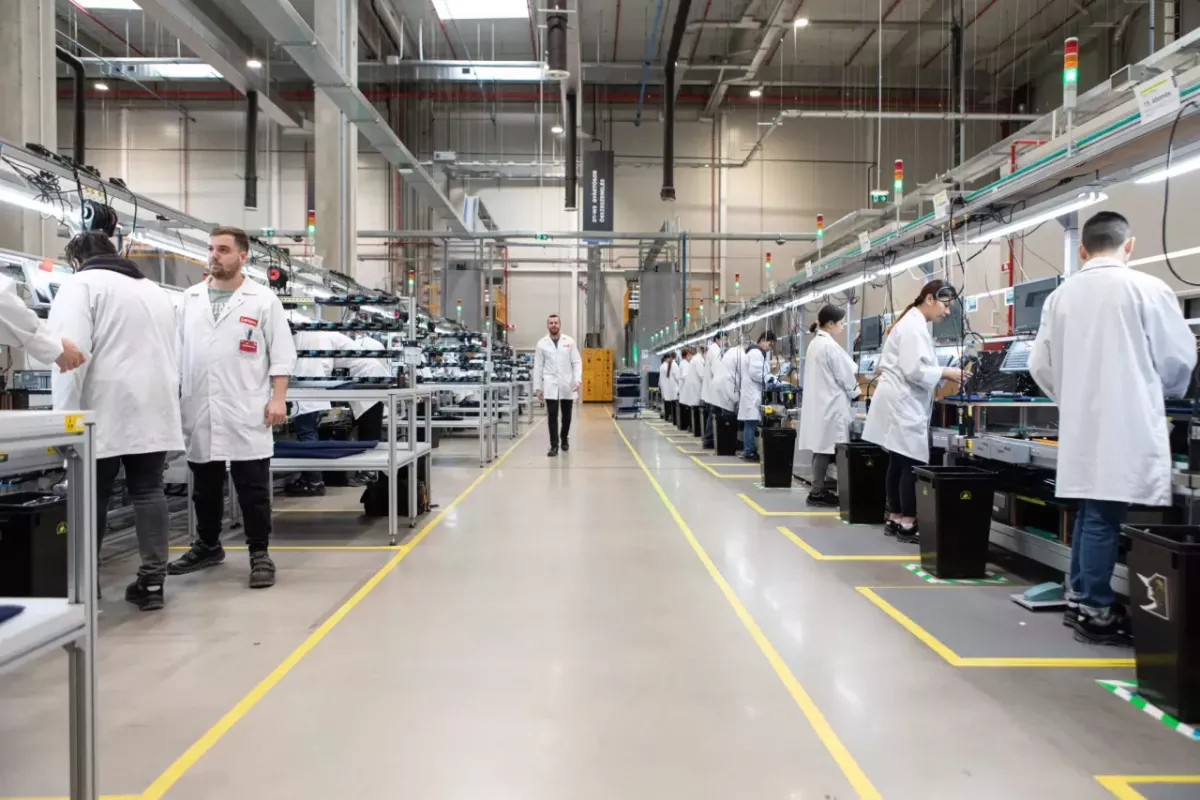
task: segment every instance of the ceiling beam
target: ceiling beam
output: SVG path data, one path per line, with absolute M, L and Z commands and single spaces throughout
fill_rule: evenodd
M 788 30 L 792 30 L 792 24 L 804 0 L 778 0 L 773 10 L 762 27 L 762 35 L 757 44 L 753 58 L 745 70 L 744 80 L 752 80 L 756 78 L 760 69 L 766 64 L 770 55 Z M 712 118 L 724 99 L 730 85 L 729 81 L 719 79 L 710 96 L 705 108 L 704 117 Z
M 897 44 L 886 54 L 885 58 L 888 63 L 893 65 L 897 64 L 918 41 L 921 32 L 933 26 L 947 28 L 952 24 L 948 21 L 943 19 L 944 0 L 929 0 L 919 19 L 917 26 L 909 28 Z
M 250 91 L 258 92 L 259 106 L 275 122 L 287 128 L 303 128 L 305 121 L 274 94 L 260 70 L 249 69 L 246 65 L 249 56 L 235 40 L 200 10 L 192 0 L 138 0 L 143 10 L 203 61 L 217 70 L 225 80 L 244 94 Z

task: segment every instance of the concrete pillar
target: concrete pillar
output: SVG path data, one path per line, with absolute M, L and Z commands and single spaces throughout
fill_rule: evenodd
M 0 72 L 6 77 L 0 83 L 0 137 L 19 145 L 36 142 L 54 151 L 58 150 L 56 106 L 56 74 L 54 0 L 23 0 L 5 9 L 5 18 L 0 24 Z M 57 222 L 43 222 L 37 212 L 21 210 L 9 204 L 0 204 L 0 247 L 48 257 L 56 255 Z
M 357 277 L 356 210 L 358 131 L 318 87 L 315 94 L 315 159 L 316 251 L 325 267 Z M 339 62 L 352 81 L 357 82 L 358 25 L 357 0 L 324 0 L 314 4 L 314 29 L 317 36 Z

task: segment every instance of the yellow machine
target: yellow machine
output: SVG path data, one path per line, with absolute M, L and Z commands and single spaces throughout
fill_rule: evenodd
M 582 350 L 583 364 L 583 375 L 582 402 L 611 402 L 613 393 L 614 369 L 614 353 L 611 349 L 587 348 Z

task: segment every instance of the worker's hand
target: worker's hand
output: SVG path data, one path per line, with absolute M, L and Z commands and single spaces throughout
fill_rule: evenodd
M 573 392 L 579 392 L 581 388 L 581 384 L 580 382 L 576 382 L 573 386 Z
M 536 394 L 537 398 L 540 402 L 544 400 L 544 394 L 543 390 L 537 390 Z
M 962 384 L 964 374 L 962 368 L 952 367 L 947 367 L 942 370 L 942 376 L 944 379 Z
M 267 426 L 272 426 L 284 423 L 286 420 L 286 402 L 282 400 L 271 399 L 267 404 L 264 411 L 264 424 Z
M 70 340 L 64 337 L 62 340 L 63 348 L 63 352 L 55 361 L 61 372 L 68 372 L 77 368 L 87 361 L 84 353 Z

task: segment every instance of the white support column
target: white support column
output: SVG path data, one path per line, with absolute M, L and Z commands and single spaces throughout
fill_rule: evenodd
M 5 6 L 5 19 L 0 25 L 0 69 L 6 77 L 0 83 L 0 137 L 19 144 L 38 143 L 53 151 L 58 151 L 56 104 L 56 74 L 54 0 L 23 0 Z M 0 205 L 0 247 L 47 256 L 55 256 L 57 223 L 42 221 L 38 212 L 18 210 L 14 205 Z
M 1064 277 L 1068 277 L 1078 270 L 1079 242 L 1079 217 L 1077 212 L 1073 212 L 1058 218 L 1064 229 L 1064 242 L 1063 273 Z
M 357 277 L 356 212 L 358 131 L 318 87 L 315 92 L 315 180 L 316 252 L 322 258 L 323 266 Z M 358 58 L 357 0 L 324 0 L 314 5 L 314 30 L 320 40 L 338 60 L 348 75 L 356 77 Z

